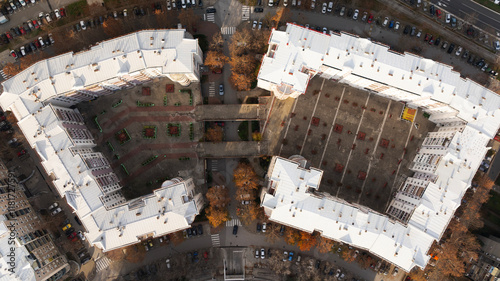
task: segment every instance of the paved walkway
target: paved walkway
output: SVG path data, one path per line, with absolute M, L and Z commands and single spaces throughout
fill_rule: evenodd
M 167 112 L 172 113 L 185 112 L 189 112 L 193 111 L 195 107 L 193 106 L 165 106 L 161 107 L 160 106 L 156 107 L 128 107 L 124 110 L 114 115 L 110 118 L 104 121 L 102 125 L 106 125 L 110 122 L 115 124 L 118 120 L 131 113 L 138 113 L 145 112 L 143 113 L 152 112 Z
M 134 180 L 140 175 L 152 168 L 155 168 L 156 165 L 161 162 L 167 159 L 177 159 L 181 157 L 197 158 L 197 154 L 193 152 L 189 153 L 177 153 L 163 154 L 161 155 L 155 160 L 149 164 L 140 168 L 132 173 L 121 181 L 121 185 L 126 185 L 129 181 Z
M 129 117 L 124 122 L 117 124 L 106 122 L 100 125 L 103 127 L 114 126 L 115 128 L 110 132 L 106 133 L 103 137 L 103 142 L 114 136 L 115 133 L 120 130 L 127 127 L 129 125 L 136 122 L 195 122 L 194 118 L 187 116 L 132 116 L 134 117 Z
M 111 166 L 114 169 L 120 166 L 120 165 L 136 155 L 146 149 L 158 150 L 163 149 L 172 149 L 189 148 L 193 148 L 195 147 L 197 143 L 195 142 L 191 142 L 189 143 L 167 143 L 153 144 L 149 144 L 146 146 L 138 146 L 122 157 L 121 156 L 119 160 L 114 162 Z

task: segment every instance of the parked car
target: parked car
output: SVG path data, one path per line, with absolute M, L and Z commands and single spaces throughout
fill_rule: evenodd
M 394 30 L 399 30 L 400 24 L 399 22 L 396 22 L 394 28 Z
M 328 13 L 332 12 L 333 4 L 334 4 L 333 1 L 330 1 L 328 4 L 327 12 L 330 12 Z
M 52 19 L 51 16 L 48 12 L 45 16 L 45 18 L 48 24 L 49 23 L 53 20 Z
M 358 9 L 354 10 L 353 19 L 353 20 L 357 20 L 358 19 L 359 11 Z
M 261 232 L 261 224 L 259 223 L 257 223 L 256 228 L 257 232 Z
M 13 49 L 12 51 L 11 49 L 10 54 L 13 58 L 17 60 L 18 58 L 18 57 L 15 51 Z
M 460 56 L 460 55 L 462 52 L 463 49 L 460 45 L 457 49 L 457 51 L 455 53 L 456 56 Z
M 55 9 L 54 12 L 55 17 L 58 19 L 62 18 L 61 17 L 61 13 L 60 15 L 59 9 Z
M 346 8 L 344 7 L 342 7 L 339 13 L 340 16 L 344 16 Z
M 373 21 L 373 15 L 371 14 L 370 13 L 367 21 L 367 23 L 372 23 Z
M 448 47 L 449 43 L 445 41 L 442 46 L 442 47 L 440 48 L 445 49 Z
M 428 33 L 427 33 L 424 38 L 425 43 L 426 42 L 432 39 L 432 35 Z
M 237 235 L 238 229 L 238 225 L 234 225 L 233 228 L 233 235 Z
M 280 236 L 283 236 L 285 231 L 285 226 L 281 226 L 280 231 Z
M 259 259 L 260 253 L 258 249 L 256 249 L 255 252 L 255 258 L 258 259 Z
M 447 13 L 445 19 L 446 24 L 449 24 L 451 21 L 451 14 Z
M 52 33 L 49 33 L 48 36 L 49 39 L 51 44 L 54 44 L 55 42 L 53 38 Z
M 455 47 L 455 46 L 452 42 L 452 45 L 451 43 L 448 49 L 447 53 L 450 54 L 452 53 Z
M 50 211 L 55 208 L 59 206 L 60 205 L 56 202 L 54 203 L 53 204 L 49 206 L 48 210 Z
M 264 248 L 261 248 L 261 252 L 260 253 L 261 259 L 265 259 L 265 257 L 266 253 Z
M 201 224 L 200 223 L 197 227 L 198 234 L 201 235 L 203 234 L 203 225 Z
M 465 50 L 462 56 L 462 59 L 464 59 L 468 58 L 469 54 L 469 51 L 467 50 Z
M 386 16 L 382 24 L 383 27 L 387 26 L 387 25 L 389 22 L 389 18 L 387 17 Z
M 265 221 L 263 224 L 262 222 L 262 232 L 266 232 L 267 225 Z
M 61 212 L 63 210 L 59 207 L 55 209 L 51 212 L 51 216 L 54 216 Z
M 84 21 L 82 20 L 81 19 L 80 24 L 82 30 L 86 30 L 87 27 L 86 26 Z
M 86 239 L 82 232 L 83 231 L 79 231 L 77 232 L 77 236 L 78 236 L 80 240 L 85 241 Z
M 254 12 L 257 13 L 261 13 L 265 10 L 264 9 L 260 7 L 256 7 L 255 9 L 254 7 Z M 207 14 L 208 12 L 209 8 L 208 10 L 207 8 Z M 214 8 L 213 10 L 215 10 Z
M 406 25 L 403 31 L 403 34 L 408 35 L 410 31 L 410 29 L 411 29 L 409 25 Z
M 224 95 L 224 88 L 223 84 L 220 84 L 219 87 L 219 95 L 222 96 Z
M 283 256 L 283 261 L 287 261 L 288 257 L 288 253 L 289 252 L 285 251 L 283 253 L 284 258 Z
M 327 3 L 323 3 L 322 6 L 322 12 L 324 15 L 327 11 Z

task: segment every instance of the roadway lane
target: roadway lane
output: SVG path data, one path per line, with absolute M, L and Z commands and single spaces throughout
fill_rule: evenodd
M 477 3 L 472 0 L 429 0 L 434 4 L 448 11 L 453 14 L 462 19 L 466 19 L 470 15 L 476 13 L 477 15 L 476 20 L 474 25 L 486 31 L 492 32 L 498 36 L 500 36 L 500 14 L 485 7 Z

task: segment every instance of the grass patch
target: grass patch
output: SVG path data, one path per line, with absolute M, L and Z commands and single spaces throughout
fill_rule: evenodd
M 69 16 L 79 17 L 83 16 L 88 9 L 87 10 L 88 6 L 86 0 L 81 0 L 67 5 L 66 10 Z
M 493 2 L 489 0 L 473 0 L 476 2 L 480 4 L 497 12 L 500 12 L 500 5 L 498 5 Z
M 485 208 L 490 211 L 499 215 L 500 215 L 500 194 L 496 192 L 490 192 L 491 197 L 490 198 L 485 205 Z M 497 180 L 498 182 L 498 179 Z
M 260 126 L 259 121 L 251 121 L 251 126 L 252 132 L 260 132 Z
M 198 39 L 198 43 L 202 51 L 205 53 L 209 50 L 208 49 L 209 44 L 207 39 L 205 35 L 201 34 L 197 34 L 193 36 L 195 38 L 193 39 Z
M 238 127 L 238 134 L 241 140 L 244 141 L 248 141 L 249 136 L 248 135 L 248 121 L 243 121 Z

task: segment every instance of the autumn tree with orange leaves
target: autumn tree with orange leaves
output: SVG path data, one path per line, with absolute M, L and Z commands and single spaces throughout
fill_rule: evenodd
M 230 80 L 233 86 L 239 91 L 244 91 L 249 90 L 254 79 L 254 76 L 252 75 L 240 74 L 233 71 Z
M 354 256 L 354 250 L 350 249 L 345 249 L 347 250 L 342 251 L 341 256 L 341 258 L 350 263 L 356 260 Z
M 261 220 L 265 218 L 264 212 L 262 208 L 261 208 L 253 201 L 249 203 L 251 204 L 243 205 L 237 209 L 237 214 L 240 219 L 245 225 L 249 225 L 250 224 L 257 219 Z
M 229 61 L 227 57 L 224 55 L 222 51 L 212 51 L 212 50 L 207 52 L 207 56 L 204 63 L 206 66 L 210 67 L 211 70 L 218 70 L 223 68 L 225 64 Z
M 297 246 L 299 247 L 301 251 L 309 251 L 316 243 L 316 235 L 310 234 L 309 233 L 300 231 L 300 238 L 298 242 L 297 241 Z
M 225 186 L 214 186 L 210 188 L 209 188 L 207 193 L 206 196 L 208 201 L 210 205 L 219 208 L 226 207 L 229 203 L 231 201 L 228 190 Z
M 227 208 L 218 208 L 213 206 L 209 206 L 206 210 L 206 215 L 209 222 L 213 227 L 217 227 L 225 222 L 229 220 L 229 214 Z
M 317 240 L 317 244 L 316 246 L 317 250 L 321 253 L 327 253 L 331 251 L 332 251 L 332 247 L 336 244 L 335 243 L 334 241 L 321 236 L 316 239 Z
M 287 228 L 285 232 L 284 239 L 285 237 L 285 242 L 290 245 L 294 245 L 298 243 L 300 241 L 301 235 L 299 231 L 295 229 L 291 228 Z
M 238 189 L 243 189 L 248 191 L 253 190 L 257 190 L 259 187 L 259 182 L 258 184 L 259 179 L 253 168 L 252 168 L 250 164 L 244 162 L 240 162 L 234 170 L 233 173 L 233 178 L 235 185 Z
M 210 142 L 216 142 L 214 143 L 222 142 L 224 134 L 221 126 L 214 126 L 212 127 L 207 129 L 206 133 L 205 134 L 205 139 Z

